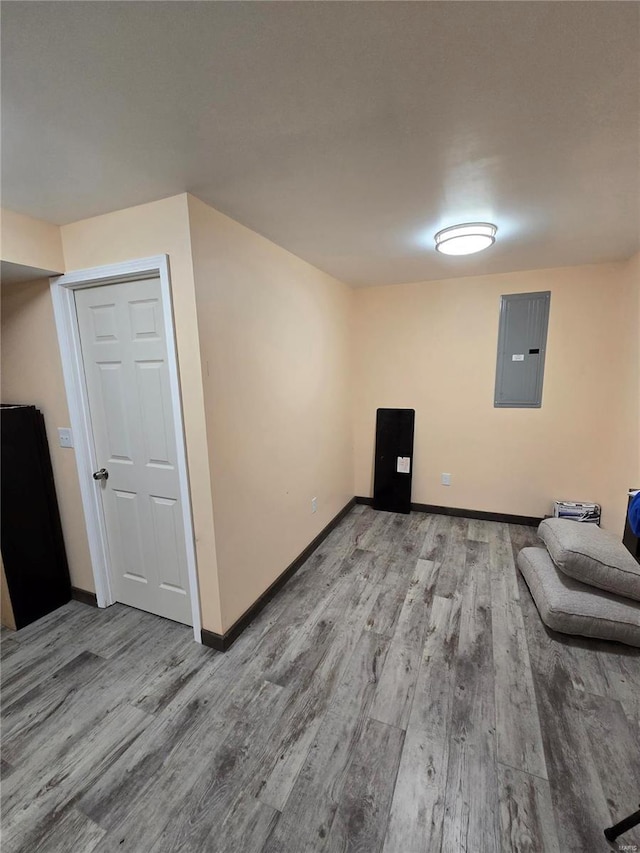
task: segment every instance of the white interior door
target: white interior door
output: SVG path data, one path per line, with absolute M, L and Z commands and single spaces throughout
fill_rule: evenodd
M 156 278 L 87 288 L 74 291 L 93 435 L 98 469 L 105 469 L 109 478 L 96 480 L 95 487 L 101 492 L 107 533 L 112 584 L 117 601 L 190 625 L 192 621 L 173 416 L 160 280 Z

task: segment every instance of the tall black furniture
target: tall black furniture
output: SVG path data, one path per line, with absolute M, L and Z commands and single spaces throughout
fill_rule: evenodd
M 35 406 L 15 405 L 1 405 L 0 410 L 1 463 L 1 544 L 3 564 L 16 627 L 21 628 L 69 601 L 71 596 L 71 587 L 43 415 Z
M 413 450 L 415 409 L 399 409 L 379 408 L 377 412 L 373 508 L 380 510 L 408 514 L 411 508 L 411 489 L 413 465 Z

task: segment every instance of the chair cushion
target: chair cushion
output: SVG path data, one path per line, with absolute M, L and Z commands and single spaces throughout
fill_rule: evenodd
M 620 642 L 640 648 L 640 604 L 590 587 L 558 571 L 546 550 L 541 548 L 525 548 L 518 553 L 517 564 L 527 583 L 543 622 L 555 631 Z
M 564 573 L 584 583 L 624 597 L 640 600 L 640 566 L 622 543 L 614 534 L 600 529 L 597 525 L 556 518 L 542 520 L 538 529 L 539 535 L 544 542 L 556 566 Z

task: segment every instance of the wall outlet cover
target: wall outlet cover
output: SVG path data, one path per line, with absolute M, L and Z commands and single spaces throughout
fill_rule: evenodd
M 72 448 L 74 447 L 72 431 L 70 428 L 58 428 L 59 443 L 60 447 L 68 448 Z
M 451 474 L 449 473 L 442 473 L 441 476 L 441 484 L 447 486 L 451 485 Z
M 313 497 L 311 502 L 311 506 L 312 512 L 313 513 L 317 512 L 317 497 Z

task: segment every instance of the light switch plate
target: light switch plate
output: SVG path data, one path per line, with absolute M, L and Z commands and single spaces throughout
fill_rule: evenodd
M 59 442 L 60 447 L 69 448 L 74 448 L 72 430 L 69 428 L 58 428 Z

